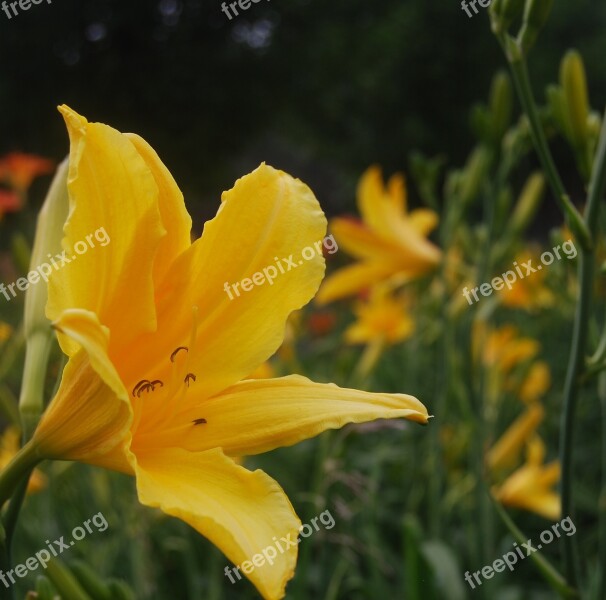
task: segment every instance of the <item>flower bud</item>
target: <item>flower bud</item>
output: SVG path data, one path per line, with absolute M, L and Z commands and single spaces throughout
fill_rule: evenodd
M 534 217 L 539 207 L 543 197 L 545 189 L 545 179 L 541 172 L 534 172 L 527 180 L 522 191 L 510 222 L 510 229 L 512 234 L 516 235 L 524 231 L 528 226 Z
M 509 77 L 504 71 L 500 71 L 493 79 L 491 87 L 489 104 L 490 108 L 492 124 L 492 132 L 496 141 L 500 141 L 510 125 L 512 112 L 513 101 L 511 83 Z
M 524 0 L 494 0 L 489 9 L 492 27 L 493 32 L 497 34 L 507 31 L 516 18 L 521 15 L 524 8 Z
M 570 50 L 563 58 L 560 69 L 560 82 L 566 102 L 572 144 L 576 148 L 583 148 L 587 144 L 589 129 L 588 130 L 590 112 L 589 107 L 587 84 L 583 62 L 579 53 L 575 50 Z
M 526 0 L 525 8 L 522 27 L 518 35 L 518 40 L 524 54 L 533 46 L 551 11 L 553 6 L 554 0 Z

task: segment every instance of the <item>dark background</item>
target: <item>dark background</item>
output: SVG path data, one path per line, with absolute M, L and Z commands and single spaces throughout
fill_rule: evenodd
M 60 158 L 67 152 L 67 136 L 55 106 L 65 102 L 90 119 L 141 134 L 154 146 L 183 188 L 190 208 L 200 219 L 213 215 L 220 192 L 263 160 L 291 172 L 312 186 L 328 215 L 352 209 L 355 180 L 370 163 L 380 163 L 388 172 L 407 169 L 408 154 L 414 147 L 429 155 L 444 154 L 451 164 L 462 164 L 473 142 L 468 123 L 469 109 L 475 101 L 485 99 L 493 72 L 504 64 L 499 47 L 490 32 L 486 8 L 470 20 L 455 0 L 273 0 L 260 2 L 230 21 L 221 10 L 219 0 L 53 0 L 51 6 L 45 2 L 9 20 L 0 11 L 0 153 L 17 149 Z M 579 47 L 587 64 L 593 98 L 606 96 L 606 3 L 602 0 L 576 0 L 572 2 L 558 2 L 530 66 L 538 98 L 542 101 L 545 84 L 556 80 L 563 47 Z

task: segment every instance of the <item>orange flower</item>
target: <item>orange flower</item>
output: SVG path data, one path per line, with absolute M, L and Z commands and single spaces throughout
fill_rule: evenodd
M 35 178 L 39 176 L 52 173 L 54 166 L 53 161 L 34 155 L 16 152 L 5 155 L 0 161 L 0 179 L 5 181 L 16 190 L 22 193 L 26 192 Z
M 4 214 L 18 212 L 21 210 L 22 206 L 21 200 L 17 194 L 11 191 L 4 190 L 0 190 L 0 220 Z

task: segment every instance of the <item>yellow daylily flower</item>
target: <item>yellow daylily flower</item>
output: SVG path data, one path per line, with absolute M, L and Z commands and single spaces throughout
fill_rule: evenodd
M 507 374 L 517 365 L 534 357 L 538 352 L 540 347 L 537 341 L 526 337 L 520 337 L 516 328 L 508 324 L 489 333 L 485 345 L 483 355 L 483 361 L 486 366 L 494 368 L 502 374 Z
M 65 106 L 61 108 L 71 140 L 68 186 L 71 205 L 63 245 L 69 258 L 76 243 L 103 226 L 112 242 L 104 248 L 84 254 L 51 275 L 47 313 L 58 332 L 61 348 L 69 357 L 58 392 L 43 416 L 32 441 L 41 457 L 75 460 L 135 475 L 139 501 L 182 519 L 220 548 L 231 561 L 239 565 L 273 543 L 274 536 L 296 540 L 301 523 L 280 486 L 261 470 L 251 472 L 235 463 L 232 457 L 252 455 L 290 445 L 345 424 L 384 418 L 407 418 L 424 424 L 428 419 L 427 409 L 415 398 L 404 394 L 376 394 L 316 383 L 297 375 L 273 379 L 243 380 L 274 353 L 281 344 L 288 315 L 311 300 L 324 274 L 324 260 L 320 255 L 233 300 L 224 293 L 225 282 L 241 281 L 275 262 L 275 257 L 286 257 L 323 239 L 327 222 L 313 193 L 302 182 L 263 164 L 223 195 L 217 217 L 206 223 L 201 238 L 191 244 L 191 221 L 177 184 L 151 147 L 137 135 L 123 134 L 102 123 L 91 123 Z M 281 599 L 296 565 L 297 547 L 294 543 L 270 565 L 265 564 L 246 574 L 265 599 Z
M 426 238 L 437 225 L 438 217 L 435 212 L 427 209 L 419 209 L 406 213 L 407 200 L 404 178 L 400 175 L 393 175 L 385 188 L 379 167 L 371 167 L 363 175 L 358 187 L 357 199 L 362 221 L 349 218 L 336 218 L 331 221 L 331 230 L 340 247 L 360 262 L 344 268 L 326 278 L 316 298 L 317 303 L 323 304 L 355 294 L 380 282 L 388 282 L 399 285 L 422 276 L 436 267 L 441 259 L 441 251 Z
M 19 431 L 16 427 L 10 426 L 0 435 L 0 470 L 4 469 L 11 461 L 20 449 L 20 435 Z M 27 493 L 31 494 L 39 492 L 47 486 L 47 477 L 38 469 L 34 469 L 28 482 Z
M 545 269 L 539 270 L 537 268 L 536 272 L 522 278 L 518 277 L 514 284 L 510 288 L 506 286 L 498 292 L 501 303 L 508 308 L 519 308 L 532 312 L 542 308 L 553 306 L 555 302 L 555 297 L 553 293 L 545 284 L 545 279 L 547 271 Z M 536 255 L 526 253 L 517 255 L 513 265 L 522 265 L 530 261 L 535 265 L 541 265 Z
M 489 451 L 486 458 L 487 465 L 493 471 L 497 471 L 513 467 L 518 461 L 521 450 L 535 432 L 538 426 L 542 421 L 544 417 L 544 410 L 542 406 L 538 404 L 533 404 L 511 425 Z
M 551 385 L 551 377 L 549 367 L 545 361 L 536 361 L 530 368 L 518 391 L 518 395 L 523 402 L 529 404 L 537 401 L 547 392 Z
M 414 321 L 409 313 L 410 301 L 408 297 L 390 295 L 388 289 L 377 286 L 371 290 L 368 300 L 358 302 L 353 310 L 357 318 L 356 322 L 347 328 L 344 334 L 345 340 L 351 344 L 371 343 L 380 340 L 391 345 L 410 337 L 414 330 Z
M 556 460 L 544 466 L 545 446 L 537 435 L 528 443 L 526 463 L 514 472 L 502 485 L 493 488 L 492 492 L 494 497 L 504 505 L 518 508 L 530 511 L 552 520 L 559 520 L 561 516 L 561 499 L 559 495 L 554 489 L 560 478 L 560 463 Z

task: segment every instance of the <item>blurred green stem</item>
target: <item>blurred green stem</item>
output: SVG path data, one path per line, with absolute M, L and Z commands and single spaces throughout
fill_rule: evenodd
M 38 452 L 38 446 L 32 442 L 28 442 L 13 458 L 9 464 L 4 469 L 0 475 L 0 508 L 12 496 L 23 479 L 42 459 Z
M 580 295 L 576 310 L 573 335 L 573 341 L 568 366 L 564 392 L 564 408 L 561 416 L 560 439 L 560 459 L 562 467 L 561 493 L 562 497 L 562 515 L 572 517 L 573 507 L 572 497 L 574 425 L 579 388 L 579 377 L 582 373 L 584 362 L 594 280 L 594 268 L 595 258 L 593 249 L 581 247 L 578 266 Z M 599 204 L 606 191 L 606 115 L 605 115 L 592 173 L 584 219 L 592 240 L 597 236 Z M 573 538 L 567 536 L 561 540 L 567 578 L 570 584 L 576 586 L 576 544 Z
M 557 202 L 564 214 L 571 229 L 583 247 L 589 248 L 591 244 L 591 235 L 586 224 L 580 214 L 572 203 L 566 191 L 554 162 L 540 119 L 537 107 L 532 90 L 526 61 L 519 47 L 509 38 L 505 36 L 500 36 L 500 40 L 510 65 L 513 77 L 522 107 L 528 119 L 535 148 L 544 171 L 554 194 Z
M 606 563 L 606 373 L 601 373 L 598 380 L 598 394 L 600 399 L 601 409 L 602 436 L 601 445 L 601 490 L 600 490 L 598 511 L 599 517 L 599 564 L 603 566 L 599 571 L 599 591 L 595 598 L 606 598 L 606 573 L 603 567 Z

